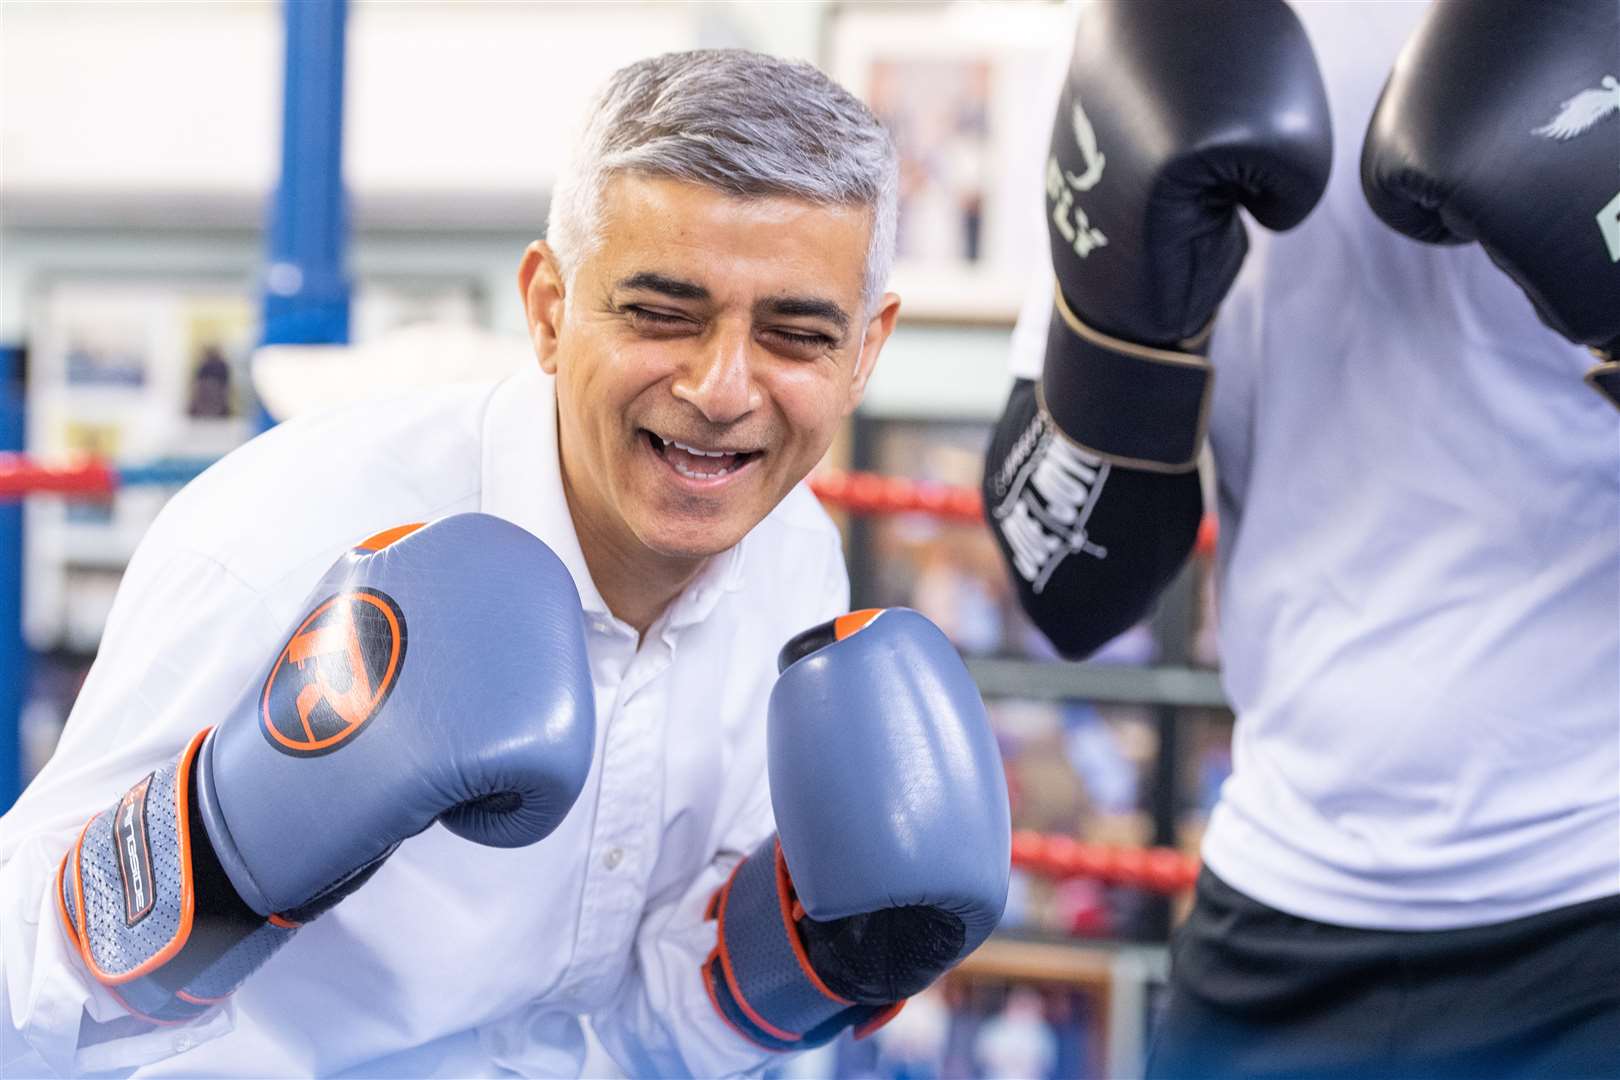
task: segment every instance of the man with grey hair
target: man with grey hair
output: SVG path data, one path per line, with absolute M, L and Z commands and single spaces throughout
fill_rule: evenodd
M 847 620 L 848 584 L 837 531 L 801 482 L 859 401 L 899 308 L 884 288 L 894 239 L 896 158 L 885 132 L 857 100 L 811 67 L 732 50 L 646 59 L 611 79 L 555 192 L 548 237 L 524 252 L 517 279 L 538 364 L 497 384 L 434 388 L 288 422 L 231 455 L 172 499 L 131 560 L 94 665 L 52 760 L 0 824 L 0 1035 L 6 1076 L 95 1073 L 450 1076 L 576 1075 L 588 1070 L 586 1023 L 622 1069 L 638 1076 L 753 1072 L 770 1055 L 878 1024 L 977 943 L 999 916 L 1006 889 L 1006 792 L 979 701 L 944 639 L 911 612 Z M 578 748 L 579 768 L 539 769 L 540 822 L 516 839 L 496 828 L 520 808 L 505 775 L 539 737 Z M 335 848 L 338 867 L 289 908 L 254 901 L 258 885 Z M 496 604 L 533 593 L 531 565 L 490 551 L 524 550 L 512 523 L 540 539 L 567 573 L 544 604 Z M 808 801 L 767 784 L 767 718 L 800 742 L 770 773 L 815 767 Z M 184 917 L 169 939 L 141 927 L 168 876 L 176 875 Z M 430 592 L 480 646 L 447 654 L 442 631 L 408 597 Z M 858 750 L 825 733 L 854 714 L 877 720 Z M 321 614 L 361 593 L 384 618 Z M 347 591 L 305 595 L 336 557 Z M 252 867 L 251 841 L 267 817 L 273 856 Z M 354 837 L 350 806 L 391 826 Z M 826 826 L 861 803 L 859 838 Z M 435 812 L 404 822 L 393 806 L 427 799 Z M 545 724 L 524 723 L 535 697 L 554 701 Z M 475 539 L 444 559 L 449 524 Z M 373 663 L 377 634 L 392 642 L 386 667 Z M 91 849 L 105 833 L 118 839 L 98 864 Z
M 547 241 L 530 245 L 518 272 L 531 334 L 544 371 L 555 376 L 565 483 L 592 576 L 611 609 L 642 630 L 691 579 L 704 559 L 733 546 L 798 484 L 825 452 L 837 426 L 855 407 L 898 312 L 899 298 L 881 293 L 892 257 L 898 168 L 890 138 L 863 105 L 812 67 L 739 51 L 700 50 L 633 64 L 618 73 L 601 93 L 553 199 Z

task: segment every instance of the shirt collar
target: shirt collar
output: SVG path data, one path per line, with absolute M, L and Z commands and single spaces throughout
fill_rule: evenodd
M 585 612 L 610 615 L 589 573 L 564 492 L 559 455 L 554 379 L 534 366 L 509 377 L 496 388 L 486 415 L 483 444 L 481 510 L 521 526 L 545 542 L 559 557 L 572 575 Z M 712 558 L 672 603 L 661 621 L 671 630 L 705 620 L 724 594 L 742 588 L 746 539 Z

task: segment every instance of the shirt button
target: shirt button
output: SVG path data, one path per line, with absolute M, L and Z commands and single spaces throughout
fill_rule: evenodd
M 188 1034 L 178 1034 L 173 1041 L 173 1045 L 175 1052 L 179 1053 L 187 1051 L 193 1047 L 193 1038 Z
M 622 860 L 623 856 L 622 848 L 613 848 L 604 855 L 603 862 L 605 867 L 610 871 L 616 869 Z

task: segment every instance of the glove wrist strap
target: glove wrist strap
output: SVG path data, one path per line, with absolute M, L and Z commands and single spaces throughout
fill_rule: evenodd
M 207 733 L 199 732 L 181 753 L 133 786 L 114 806 L 90 819 L 59 865 L 55 893 L 64 930 L 88 972 L 134 1014 L 156 1023 L 180 1023 L 200 1016 L 225 997 L 296 932 L 296 923 L 259 917 L 241 903 L 212 859 L 212 849 L 194 808 L 195 760 Z
M 717 943 L 704 964 L 703 975 L 712 1003 L 725 1021 L 752 1043 L 773 1050 L 800 1050 L 824 1044 L 847 1027 L 854 1027 L 859 1037 L 874 1031 L 899 1011 L 899 1003 L 876 1007 L 852 1002 L 830 990 L 810 964 L 799 935 L 797 919 L 802 915 L 777 838 L 773 836 L 741 863 L 710 902 L 707 917 L 718 921 Z
M 1187 472 L 1194 469 L 1204 439 L 1213 384 L 1213 370 L 1201 352 L 1154 348 L 1115 338 L 1083 323 L 1057 290 L 1042 379 L 1036 386 L 1040 406 L 1052 419 L 1058 432 L 1078 447 L 1122 467 L 1165 473 Z M 1183 345 L 1186 350 L 1201 350 L 1207 342 L 1213 323 Z

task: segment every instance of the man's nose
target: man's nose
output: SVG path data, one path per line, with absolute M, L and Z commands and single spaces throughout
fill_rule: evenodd
M 694 406 L 713 424 L 726 424 L 740 419 L 760 406 L 760 394 L 754 380 L 750 361 L 752 344 L 746 329 L 720 328 L 708 336 L 691 362 L 675 381 L 672 391 L 676 397 Z

